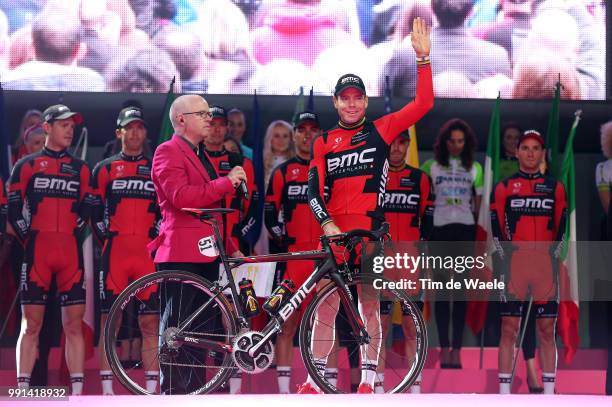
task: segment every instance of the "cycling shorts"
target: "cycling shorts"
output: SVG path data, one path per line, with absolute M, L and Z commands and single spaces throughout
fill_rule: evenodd
M 554 300 L 545 302 L 543 301 L 535 301 L 532 305 L 531 313 L 535 313 L 535 319 L 544 318 L 556 318 L 558 315 L 558 302 Z M 500 316 L 505 317 L 522 317 L 524 308 L 525 310 L 529 303 L 525 301 L 509 301 L 500 303 Z
M 127 287 L 130 282 L 155 272 L 155 266 L 146 247 L 149 241 L 148 236 L 130 235 L 117 235 L 107 239 L 102 252 L 102 268 L 100 272 L 100 290 L 101 309 L 103 313 L 108 313 L 113 303 L 120 293 Z M 153 312 L 158 309 L 153 302 L 156 298 L 151 296 L 152 290 L 145 290 L 137 296 L 144 304 L 141 311 L 146 313 L 145 309 Z
M 81 242 L 72 234 L 67 233 L 30 231 L 27 238 L 20 277 L 20 300 L 22 305 L 46 305 L 52 279 L 55 275 L 60 301 L 60 305 L 65 306 L 81 304 L 85 304 L 85 294 L 82 251 Z
M 530 292 L 535 302 L 547 302 L 553 300 L 557 301 L 557 266 L 556 268 L 557 261 L 553 262 L 550 255 L 547 250 L 530 250 L 521 248 L 511 254 L 510 267 L 505 276 L 506 284 L 505 294 L 507 301 L 525 301 Z

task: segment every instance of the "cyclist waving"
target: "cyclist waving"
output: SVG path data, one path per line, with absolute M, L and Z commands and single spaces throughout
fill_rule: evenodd
M 374 230 L 383 219 L 382 209 L 389 168 L 388 157 L 389 147 L 393 140 L 427 113 L 433 105 L 433 86 L 429 61 L 430 41 L 430 30 L 421 18 L 415 18 L 410 38 L 417 57 L 418 84 L 415 99 L 400 110 L 373 121 L 367 120 L 365 114 L 368 103 L 364 82 L 355 74 L 346 74 L 339 78 L 335 88 L 333 102 L 339 116 L 338 125 L 314 140 L 309 172 L 308 200 L 315 217 L 326 235 L 334 235 L 355 228 Z M 362 346 L 362 375 L 358 393 L 372 393 L 380 349 L 380 339 L 374 341 L 367 348 Z M 334 338 L 333 321 L 337 312 L 339 298 L 330 298 L 330 302 L 335 302 L 324 315 L 318 314 L 319 324 L 315 325 L 313 336 Z M 368 333 L 373 337 L 379 337 L 380 327 L 379 303 L 371 310 L 364 302 L 362 306 Z M 324 373 L 333 340 L 314 348 L 314 356 L 321 371 Z M 318 393 L 318 387 L 310 376 L 305 384 L 300 386 L 299 393 Z M 329 189 L 329 196 L 324 200 L 325 188 Z

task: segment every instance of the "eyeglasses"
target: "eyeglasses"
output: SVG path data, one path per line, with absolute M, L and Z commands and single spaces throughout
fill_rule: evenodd
M 201 111 L 192 112 L 180 113 L 184 115 L 189 115 L 193 114 L 203 119 L 206 118 L 212 118 L 212 112 L 203 110 Z

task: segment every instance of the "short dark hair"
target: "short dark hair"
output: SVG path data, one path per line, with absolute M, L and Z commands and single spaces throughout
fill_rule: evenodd
M 462 26 L 472 9 L 475 0 L 432 0 L 432 8 L 433 12 L 436 17 L 441 28 L 454 28 Z
M 32 38 L 36 59 L 42 61 L 65 64 L 71 61 L 75 54 L 81 42 L 82 32 L 80 23 L 54 12 L 49 14 L 41 13 L 34 21 L 32 25 Z
M 462 165 L 466 170 L 470 170 L 474 161 L 474 155 L 477 145 L 477 139 L 471 127 L 462 119 L 455 118 L 449 120 L 443 124 L 441 128 L 434 144 L 434 152 L 435 160 L 440 164 L 448 167 L 450 154 L 447 147 L 446 143 L 450 138 L 452 131 L 459 130 L 464 133 L 465 141 L 464 147 L 460 157 Z
M 196 34 L 189 32 L 167 27 L 163 29 L 154 36 L 153 40 L 153 44 L 168 53 L 172 59 L 179 73 L 181 80 L 186 81 L 191 79 L 197 71 L 201 64 L 204 57 L 202 51 L 200 38 Z
M 519 134 L 523 134 L 524 130 L 523 129 L 517 122 L 513 121 L 509 121 L 504 123 L 503 123 L 501 127 L 500 137 L 500 141 L 503 142 L 503 138 L 506 131 L 510 129 L 514 129 L 518 130 Z M 504 148 L 500 148 L 500 158 L 503 159 L 507 159 L 510 158 L 506 156 L 506 152 Z
M 151 93 L 167 93 L 168 87 L 172 80 L 177 74 L 176 68 L 171 58 L 165 51 L 152 47 L 138 50 L 131 56 L 108 72 L 106 80 L 108 90 L 118 92 Z M 175 88 L 175 92 L 180 92 L 180 89 Z

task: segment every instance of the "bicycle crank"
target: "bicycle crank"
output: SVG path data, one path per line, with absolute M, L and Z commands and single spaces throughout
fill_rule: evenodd
M 263 336 L 261 332 L 255 331 L 247 331 L 236 336 L 233 347 L 232 356 L 237 367 L 242 371 L 251 374 L 257 374 L 267 369 L 272 363 L 274 359 L 274 347 L 271 342 L 266 343 L 255 355 L 251 356 L 248 352 L 262 340 Z

